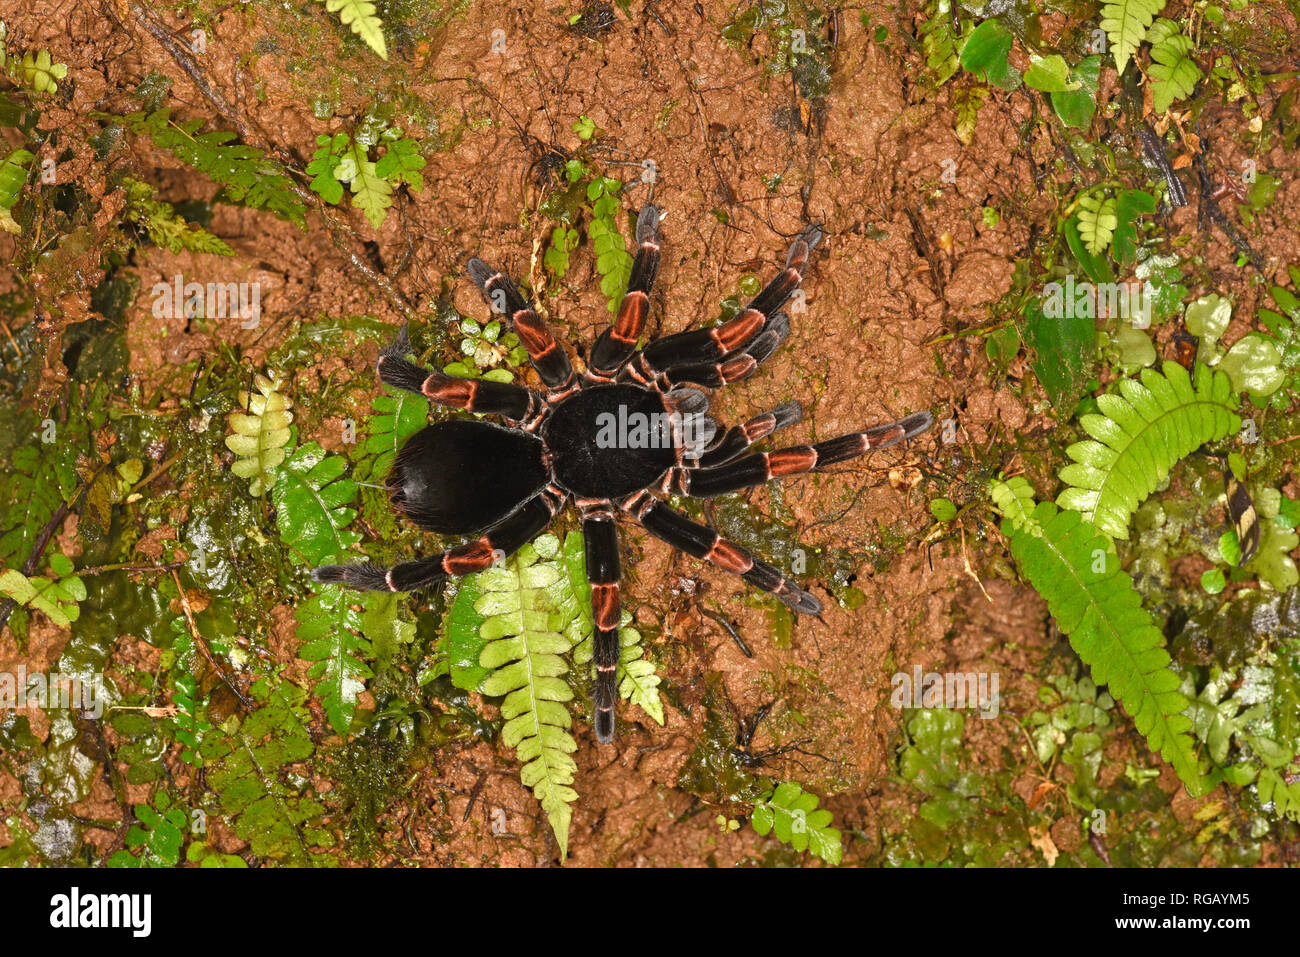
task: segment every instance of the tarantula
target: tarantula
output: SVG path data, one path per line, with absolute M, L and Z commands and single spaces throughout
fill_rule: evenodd
M 648 315 L 650 290 L 660 262 L 657 208 L 645 206 L 636 224 L 637 248 L 627 288 L 614 321 L 597 339 L 580 377 L 544 321 L 506 276 L 473 257 L 466 268 L 494 310 L 506 314 L 547 391 L 543 394 L 518 385 L 450 377 L 408 362 L 406 329 L 381 354 L 376 367 L 383 382 L 452 408 L 500 416 L 505 426 L 477 420 L 450 420 L 423 428 L 404 444 L 385 483 L 392 505 L 420 528 L 442 534 L 481 533 L 481 537 L 439 554 L 382 568 L 367 563 L 317 567 L 314 579 L 364 590 L 412 591 L 487 568 L 542 533 L 571 498 L 581 518 L 594 618 L 595 731 L 601 743 L 613 740 L 621 606 L 619 547 L 614 516 L 621 511 L 667 543 L 771 593 L 797 612 L 814 616 L 822 609 L 818 599 L 737 544 L 674 511 L 653 493 L 712 497 L 827 466 L 914 437 L 934 425 L 930 412 L 916 412 L 899 420 L 810 445 L 743 455 L 753 444 L 801 418 L 801 405 L 792 401 L 722 431 L 708 415 L 705 393 L 684 383 L 715 389 L 749 377 L 789 335 L 789 317 L 779 309 L 796 290 L 823 231 L 807 226 L 790 246 L 784 269 L 738 315 L 714 327 L 677 333 L 637 346 Z

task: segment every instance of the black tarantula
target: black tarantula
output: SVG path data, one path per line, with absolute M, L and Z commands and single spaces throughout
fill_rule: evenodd
M 620 567 L 615 515 L 620 510 L 669 544 L 773 594 L 797 612 L 814 616 L 822 609 L 818 599 L 737 544 L 672 510 L 653 493 L 712 497 L 816 469 L 904 441 L 931 428 L 934 417 L 925 411 L 861 431 L 809 445 L 743 455 L 753 444 L 801 418 L 801 405 L 793 401 L 723 431 L 708 417 L 705 393 L 683 384 L 717 388 L 749 377 L 789 335 L 789 317 L 779 310 L 797 289 L 823 231 L 807 226 L 790 247 L 784 269 L 735 317 L 716 326 L 664 336 L 637 348 L 648 314 L 650 290 L 659 265 L 658 210 L 645 206 L 636 224 L 637 249 L 626 293 L 613 322 L 595 341 L 583 376 L 576 375 L 562 346 L 508 277 L 474 257 L 467 272 L 496 310 L 506 314 L 546 389 L 544 394 L 519 385 L 454 378 L 412 364 L 405 331 L 380 356 L 377 367 L 382 381 L 448 407 L 500 416 L 505 426 L 477 420 L 451 420 L 429 426 L 412 436 L 400 451 L 386 485 L 392 505 L 422 529 L 442 534 L 482 533 L 480 538 L 436 555 L 382 568 L 369 564 L 331 565 L 314 570 L 315 580 L 366 590 L 411 591 L 488 568 L 540 534 L 571 498 L 581 518 L 594 615 L 595 729 L 599 742 L 612 741 L 619 651 Z

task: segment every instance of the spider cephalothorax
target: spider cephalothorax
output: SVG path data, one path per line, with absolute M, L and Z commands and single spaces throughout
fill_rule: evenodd
M 422 394 L 440 405 L 502 417 L 506 425 L 456 419 L 426 427 L 406 441 L 386 482 L 392 504 L 421 528 L 443 534 L 482 533 L 480 538 L 444 552 L 384 569 L 366 563 L 315 569 L 315 579 L 370 590 L 409 591 L 488 568 L 540 534 L 571 499 L 582 521 L 594 616 L 595 725 L 598 741 L 609 742 L 613 737 L 621 606 L 619 552 L 614 516 L 621 511 L 671 545 L 771 593 L 799 613 L 817 615 L 821 603 L 771 565 L 668 507 L 654 493 L 711 497 L 827 466 L 919 435 L 934 424 L 929 411 L 818 443 L 743 455 L 753 444 L 801 418 L 801 406 L 793 401 L 723 431 L 708 415 L 705 394 L 686 383 L 715 388 L 749 377 L 789 334 L 789 317 L 779 310 L 795 291 L 823 232 L 810 225 L 792 243 L 784 268 L 739 315 L 716 326 L 657 338 L 638 349 L 660 256 L 657 209 L 642 208 L 636 226 L 637 250 L 628 286 L 613 324 L 597 338 L 581 378 L 545 323 L 506 276 L 471 258 L 467 272 L 491 303 L 509 319 L 547 391 L 543 393 L 513 384 L 453 378 L 408 362 L 406 333 L 380 355 L 377 371 L 385 384 Z

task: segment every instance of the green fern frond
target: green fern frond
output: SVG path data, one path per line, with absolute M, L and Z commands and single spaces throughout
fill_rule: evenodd
M 202 172 L 222 187 L 222 194 L 231 201 L 256 209 L 265 209 L 300 226 L 305 224 L 305 206 L 294 191 L 295 185 L 281 166 L 268 158 L 260 149 L 231 141 L 236 138 L 234 133 L 227 131 L 198 132 L 204 123 L 202 119 L 177 122 L 171 119 L 169 110 L 164 109 L 149 113 L 136 113 L 123 118 L 135 133 L 145 135 L 188 165 Z
M 133 810 L 138 823 L 130 828 L 124 838 L 126 849 L 117 851 L 108 861 L 109 868 L 139 868 L 176 867 L 180 857 L 180 851 L 189 822 L 184 809 L 173 805 L 170 796 L 161 790 L 154 799 L 154 805 L 138 803 Z
M 627 287 L 631 272 L 633 257 L 627 250 L 624 238 L 618 229 L 617 218 L 620 209 L 618 196 L 622 183 L 606 177 L 596 177 L 588 184 L 587 195 L 592 204 L 592 219 L 587 229 L 596 257 L 597 270 L 601 276 L 601 289 L 607 300 L 610 313 L 615 312 Z
M 127 195 L 126 217 L 145 230 L 155 245 L 175 253 L 185 251 L 231 256 L 234 252 L 222 240 L 196 224 L 190 223 L 175 213 L 171 204 L 157 200 L 153 186 L 127 177 L 123 182 Z
M 838 830 L 830 826 L 833 818 L 830 811 L 818 808 L 819 800 L 815 795 L 805 792 L 799 784 L 787 781 L 778 784 L 766 799 L 755 805 L 751 820 L 754 829 L 761 837 L 774 832 L 777 840 L 799 851 L 808 851 L 832 865 L 839 865 L 842 858 L 842 836 Z
M 12 451 L 8 473 L 0 477 L 0 529 L 0 562 L 15 567 L 21 566 L 27 559 L 42 529 L 61 505 L 70 500 L 77 487 L 78 479 L 75 467 L 76 445 L 64 440 L 17 447 Z
M 357 515 L 351 505 L 357 497 L 358 484 L 342 476 L 348 465 L 342 456 L 329 456 L 317 443 L 311 442 L 297 448 L 279 470 L 272 492 L 281 539 L 300 562 L 311 568 L 344 560 L 351 547 L 361 540 L 360 532 L 348 530 L 347 526 Z
M 397 454 L 408 439 L 428 423 L 428 400 L 423 396 L 403 391 L 398 391 L 392 394 L 380 394 L 371 400 L 372 414 L 366 422 L 367 437 L 358 447 L 357 476 L 362 481 L 386 477 L 391 470 Z
M 329 12 L 338 14 L 340 21 L 357 35 L 377 54 L 383 59 L 387 60 L 386 44 L 382 28 L 382 22 L 376 14 L 375 4 L 364 0 L 322 0 Z
M 426 161 L 420 153 L 419 143 L 415 140 L 397 135 L 395 131 L 389 131 L 384 138 L 385 154 L 376 162 L 376 173 L 390 183 L 406 182 L 415 192 L 423 189 L 423 176 L 418 172 L 426 166 Z
M 68 68 L 66 64 L 53 62 L 49 50 L 41 50 L 35 54 L 28 52 L 24 54 L 19 68 L 23 84 L 38 93 L 56 93 L 58 89 L 58 81 L 67 76 Z
M 1079 234 L 1091 255 L 1099 255 L 1109 248 L 1118 224 L 1116 201 L 1114 196 L 1104 196 L 1094 193 L 1087 193 L 1080 197 L 1078 202 L 1077 223 Z
M 268 377 L 259 373 L 254 376 L 255 394 L 240 389 L 237 396 L 240 407 L 246 412 L 234 411 L 227 417 L 233 434 L 226 437 L 225 444 L 237 457 L 231 468 L 235 474 L 250 481 L 250 493 L 257 498 L 274 485 L 276 470 L 286 459 L 285 445 L 289 442 L 293 414 L 289 411 L 292 402 L 280 392 L 285 380 L 275 373 Z
M 331 863 L 330 857 L 319 850 L 335 843 L 332 834 L 318 824 L 326 809 L 305 786 L 287 784 L 285 776 L 311 757 L 315 749 L 306 724 L 309 717 L 304 707 L 305 691 L 284 680 L 272 689 L 264 678 L 250 689 L 250 694 L 263 705 L 236 724 L 223 726 L 227 733 L 209 737 L 202 745 L 207 787 L 215 793 L 236 834 L 248 843 L 256 856 L 302 865 Z
M 354 174 L 349 182 L 353 197 L 353 204 L 362 210 L 368 220 L 375 229 L 380 228 L 387 217 L 387 209 L 391 206 L 392 185 L 377 173 L 375 162 L 368 159 L 366 147 L 356 143 L 345 155 L 345 161 L 350 160 L 354 167 Z
M 1180 364 L 1165 361 L 1163 375 L 1151 369 L 1141 370 L 1140 379 L 1120 379 L 1117 393 L 1102 394 L 1097 401 L 1102 414 L 1085 415 L 1080 420 L 1084 429 L 1095 439 L 1073 444 L 1065 451 L 1075 462 L 1061 469 L 1059 478 L 1069 486 L 1056 498 L 1059 506 L 1080 512 L 1084 518 L 1112 538 L 1127 539 L 1130 518 L 1142 501 L 1166 478 L 1173 465 L 1204 443 L 1220 439 L 1240 428 L 1240 420 L 1233 411 L 1238 405 L 1227 376 L 1197 363 L 1194 381 Z
M 311 598 L 298 606 L 294 616 L 298 622 L 297 637 L 304 643 L 297 653 L 299 658 L 313 663 L 308 672 L 332 728 L 340 734 L 346 734 L 352 724 L 358 697 L 365 689 L 365 680 L 374 674 L 361 658 L 370 656 L 372 650 L 369 641 L 361 635 L 363 625 L 361 613 L 353 607 L 354 595 L 335 585 L 322 586 Z
M 1197 796 L 1205 786 L 1196 761 L 1191 719 L 1184 714 L 1189 702 L 1179 690 L 1179 677 L 1171 668 L 1162 633 L 1151 614 L 1142 606 L 1140 595 L 1110 549 L 1111 542 L 1079 514 L 1046 502 L 1038 504 L 1031 518 L 1041 532 L 1037 535 L 1007 519 L 1001 529 L 1022 572 L 1045 600 L 1061 631 L 1068 635 L 1072 647 L 1090 669 L 1096 685 L 1106 685 L 1111 695 L 1122 703 L 1153 750 L 1171 764 L 1190 792 Z
M 568 623 L 555 610 L 568 591 L 563 569 L 553 562 L 539 560 L 538 550 L 528 544 L 504 564 L 487 570 L 476 576 L 483 593 L 474 607 L 485 619 L 479 633 L 488 641 L 480 653 L 479 665 L 490 670 L 481 687 L 484 695 L 505 697 L 500 709 L 505 722 L 501 741 L 514 749 L 522 764 L 521 782 L 531 788 L 545 811 L 560 848 L 562 858 L 566 857 L 572 803 L 578 796 L 572 786 L 577 766 L 570 755 L 578 747 L 568 730 L 572 721 L 565 705 L 574 694 L 562 677 L 570 670 L 563 657 L 573 645 L 564 632 Z M 551 540 L 542 546 L 551 551 L 557 544 L 552 536 L 543 536 Z M 569 592 L 567 605 L 575 605 Z
M 665 723 L 663 705 L 658 689 L 661 680 L 656 671 L 654 663 L 645 658 L 640 632 L 626 624 L 631 621 L 631 614 L 625 611 L 619 632 L 620 654 L 616 675 L 620 697 L 638 706 L 661 726 Z M 578 616 L 574 620 L 574 631 L 571 636 L 575 642 L 573 661 L 576 666 L 590 666 L 594 653 L 594 622 L 591 609 L 590 586 L 586 575 L 584 538 L 580 532 L 570 532 L 564 541 L 563 554 L 569 582 L 577 601 Z
M 1180 33 L 1177 24 L 1165 18 L 1157 19 L 1147 34 L 1147 39 L 1152 45 L 1151 52 L 1152 64 L 1148 70 L 1152 85 L 1152 107 L 1158 114 L 1167 111 L 1174 101 L 1191 95 L 1196 84 L 1202 78 L 1202 72 L 1191 56 L 1195 49 L 1191 40 Z
M 194 662 L 197 651 L 184 619 L 174 619 L 172 623 L 174 664 L 170 677 L 172 691 L 171 700 L 177 711 L 173 722 L 175 736 L 182 746 L 181 759 L 194 767 L 204 766 L 200 749 L 203 740 L 212 729 L 206 717 L 206 707 L 195 670 Z
M 1127 64 L 1146 35 L 1154 17 L 1163 9 L 1166 0 L 1112 0 L 1103 5 L 1100 26 L 1109 38 L 1118 73 L 1122 75 Z
M 1018 527 L 1036 531 L 1037 527 L 1032 518 L 1032 512 L 1035 506 L 1035 490 L 1023 476 L 1014 476 L 1005 480 L 991 479 L 988 484 L 989 493 L 999 514 L 1013 522 Z

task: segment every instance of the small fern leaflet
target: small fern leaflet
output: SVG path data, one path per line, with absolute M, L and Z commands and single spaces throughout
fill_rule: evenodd
M 323 0 L 329 12 L 338 14 L 341 22 L 355 33 L 377 54 L 383 59 L 387 60 L 386 44 L 382 29 L 382 22 L 376 14 L 375 4 L 364 0 Z
M 258 374 L 254 376 L 255 393 L 239 390 L 238 395 L 239 406 L 247 411 L 230 413 L 229 421 L 233 434 L 226 437 L 225 444 L 238 457 L 231 467 L 235 474 L 250 481 L 250 493 L 258 498 L 274 484 L 276 469 L 286 458 L 285 446 L 289 441 L 293 414 L 288 411 L 292 404 L 280 391 L 285 381 L 273 373 L 271 377 Z
M 1182 365 L 1165 361 L 1162 375 L 1151 369 L 1143 369 L 1139 379 L 1120 379 L 1118 385 L 1119 394 L 1110 393 L 1097 398 L 1102 414 L 1084 415 L 1080 420 L 1084 429 L 1095 439 L 1073 444 L 1065 451 L 1075 462 L 1061 469 L 1059 478 L 1069 486 L 1056 499 L 1059 506 L 1080 512 L 1084 519 L 1112 538 L 1127 539 L 1130 517 L 1141 503 L 1168 474 L 1173 465 L 1205 442 L 1217 440 L 1239 429 L 1241 424 L 1234 410 L 1237 404 L 1228 376 L 1197 363 L 1194 382 Z
M 1156 14 L 1163 9 L 1166 0 L 1113 0 L 1103 5 L 1100 26 L 1106 33 L 1110 41 L 1118 73 L 1122 75 L 1127 64 L 1144 38 Z

